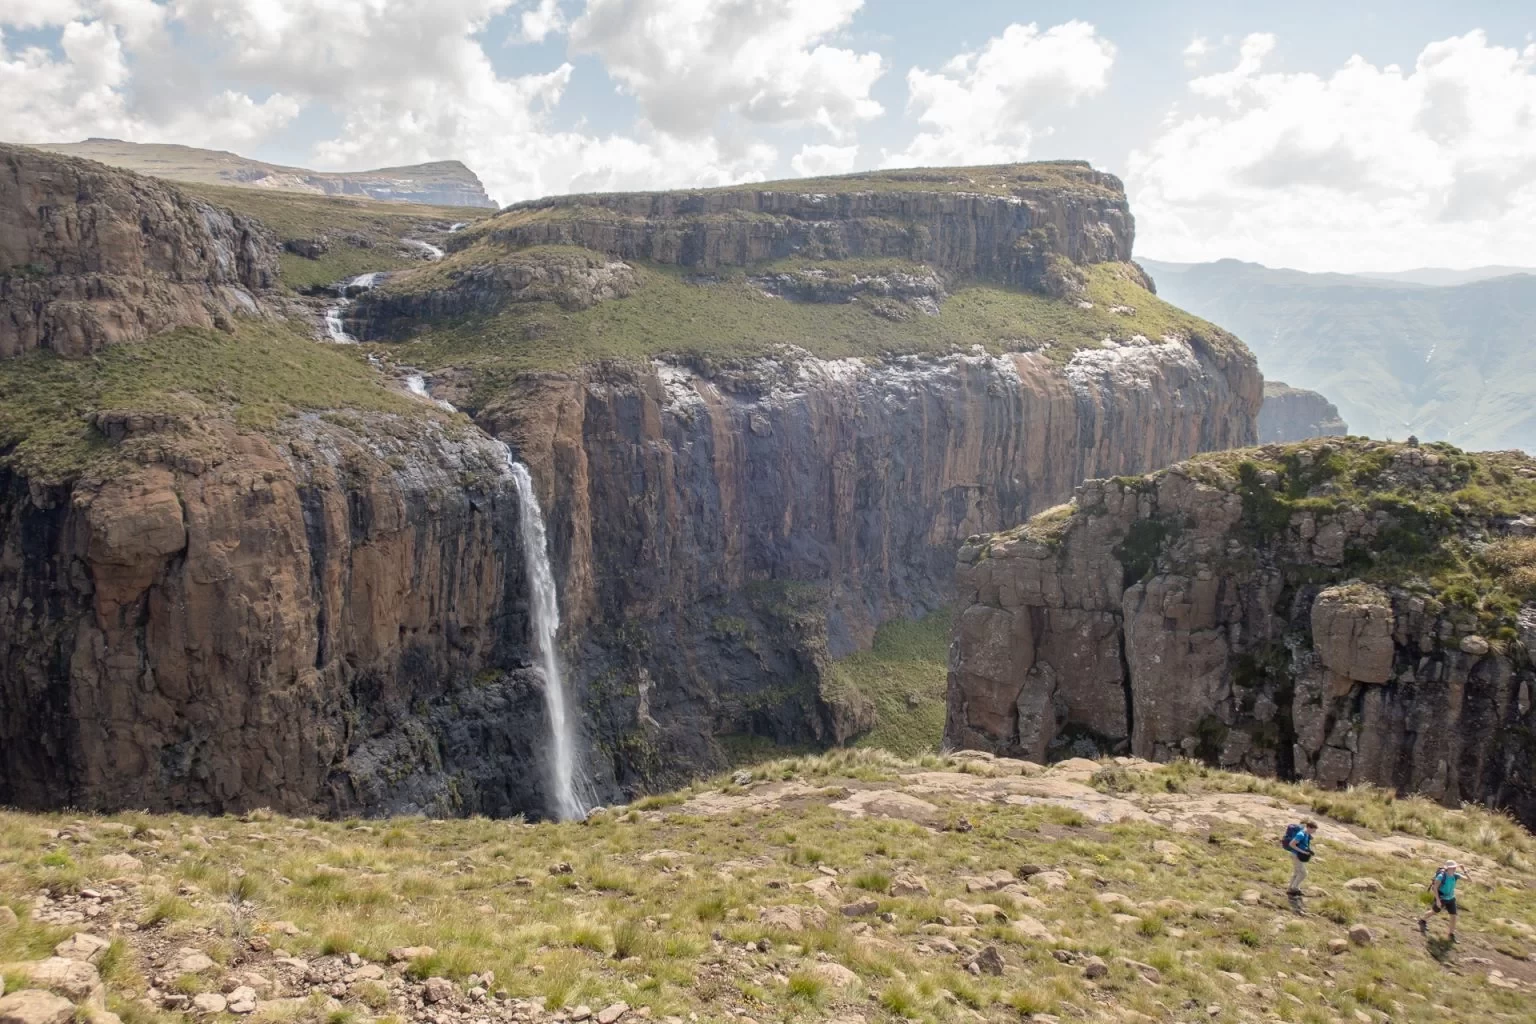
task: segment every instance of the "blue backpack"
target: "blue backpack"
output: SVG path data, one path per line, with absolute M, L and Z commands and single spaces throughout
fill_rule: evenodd
M 1291 850 L 1291 844 L 1298 834 L 1303 833 L 1303 826 L 1296 824 L 1290 824 L 1286 828 L 1283 838 L 1279 844 L 1290 853 Z

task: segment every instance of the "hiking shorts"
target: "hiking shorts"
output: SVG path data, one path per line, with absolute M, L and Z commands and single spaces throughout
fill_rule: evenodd
M 1451 916 L 1456 916 L 1458 912 L 1457 900 L 1455 898 L 1449 899 L 1443 899 L 1437 898 L 1432 909 L 1432 913 L 1439 913 L 1442 909 Z

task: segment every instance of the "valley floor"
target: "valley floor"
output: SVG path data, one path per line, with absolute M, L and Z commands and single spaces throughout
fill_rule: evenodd
M 149 1024 L 175 1014 L 316 1022 L 683 1021 L 1294 1021 L 1530 1021 L 1536 1000 L 1536 840 L 1503 817 L 1367 792 L 1331 793 L 1181 765 L 1071 760 L 1048 768 L 974 754 L 908 761 L 866 749 L 770 763 L 692 789 L 597 813 L 587 824 L 474 820 L 315 821 L 253 813 L 241 819 L 126 814 L 107 817 L 0 813 L 0 908 L 0 957 L 7 995 L 0 1018 L 25 1023 Z M 1420 936 L 1421 891 L 1438 863 L 1452 856 L 1471 868 L 1459 945 L 1443 942 L 1443 917 Z M 1288 863 L 1275 842 L 1286 823 L 1309 813 L 1323 822 L 1303 917 L 1285 904 Z M 64 999 L 17 993 L 53 987 Z

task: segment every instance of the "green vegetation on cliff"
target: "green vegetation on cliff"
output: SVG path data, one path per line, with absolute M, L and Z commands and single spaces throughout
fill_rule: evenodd
M 265 429 L 301 412 L 348 409 L 428 414 L 423 405 L 383 388 L 381 379 L 356 350 L 318 343 L 297 324 L 241 319 L 231 332 L 190 328 L 173 331 L 136 344 L 115 345 L 87 359 L 64 359 L 44 350 L 0 363 L 0 463 L 42 480 L 60 480 L 79 474 L 98 460 L 115 456 L 93 424 L 93 414 L 103 411 L 142 413 L 187 419 L 228 418 L 242 428 Z
M 1506 820 L 1476 807 L 1458 811 L 1365 790 L 1342 795 L 1180 765 L 1073 762 L 1048 770 L 976 756 L 908 762 L 861 750 L 760 764 L 745 784 L 721 779 L 600 813 L 586 824 L 416 818 L 339 822 L 252 815 L 210 819 L 137 813 L 106 817 L 0 813 L 0 901 L 18 920 L 0 924 L 0 959 L 10 988 L 25 987 L 34 962 L 81 930 L 113 940 L 97 960 L 109 1007 L 131 1024 L 182 1019 L 164 1009 L 248 986 L 257 1021 L 330 1022 L 442 1018 L 554 1022 L 583 1007 L 623 1024 L 646 1018 L 1018 1024 L 1035 1013 L 1088 1022 L 1271 1019 L 1299 1024 L 1358 1019 L 1406 1024 L 1527 1019 L 1535 977 L 1536 915 L 1526 894 L 1536 882 L 1536 841 Z M 1471 868 L 1458 946 L 1415 932 L 1426 880 L 1447 856 Z M 1286 823 L 1309 813 L 1322 819 L 1305 918 L 1291 913 L 1281 893 L 1289 866 L 1273 842 Z
M 857 700 L 860 695 L 872 703 L 875 714 L 875 727 L 855 741 L 855 746 L 883 749 L 904 758 L 938 752 L 941 746 L 945 711 L 948 652 L 952 614 L 947 607 L 914 621 L 895 620 L 878 627 L 870 650 L 857 652 L 832 664 L 822 690 L 827 697 Z
M 891 355 L 948 353 L 981 345 L 991 352 L 1035 352 L 1059 367 L 1080 349 L 1100 346 L 1106 338 L 1127 342 L 1137 337 L 1158 341 L 1170 334 L 1222 352 L 1242 346 L 1224 331 L 1163 302 L 1140 286 L 1135 270 L 1116 263 L 1083 267 L 1084 290 L 1066 300 L 983 282 L 953 283 L 934 316 L 898 299 L 855 294 L 852 301 L 805 301 L 769 293 L 761 283 L 771 275 L 813 270 L 835 275 L 884 276 L 911 273 L 914 265 L 898 261 L 784 261 L 748 268 L 722 268 L 705 276 L 676 266 L 636 264 L 637 285 L 628 297 L 607 299 L 576 309 L 546 301 L 509 303 L 494 315 L 424 322 L 398 357 L 428 368 L 455 366 L 473 370 L 482 388 L 493 391 L 512 375 L 610 359 L 642 359 L 661 355 L 728 360 L 775 354 L 782 346 L 794 346 L 825 358 L 873 358 Z M 457 272 L 486 257 L 478 245 L 443 262 L 394 277 L 380 289 L 380 298 L 428 293 L 447 285 Z M 546 247 L 512 254 L 521 259 L 563 259 L 585 251 Z

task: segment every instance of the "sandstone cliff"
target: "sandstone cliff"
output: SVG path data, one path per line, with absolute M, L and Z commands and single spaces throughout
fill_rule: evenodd
M 1258 420 L 1259 440 L 1263 443 L 1282 443 L 1328 436 L 1343 436 L 1349 433 L 1348 426 L 1340 417 L 1337 408 L 1322 395 L 1316 392 L 1293 387 L 1280 381 L 1265 380 L 1264 397 Z
M 1536 716 L 1531 707 L 1536 668 L 1536 462 L 1515 453 L 1469 455 L 1441 445 L 1419 448 L 1357 439 L 1199 457 L 1148 477 L 1087 481 L 1069 505 L 1041 514 L 1016 531 L 971 540 L 961 550 L 957 577 L 961 606 L 952 649 L 947 742 L 1041 759 L 1075 745 L 1122 750 L 1150 758 L 1198 757 L 1226 766 L 1340 786 L 1366 783 L 1423 793 L 1448 802 L 1485 801 L 1513 808 L 1526 821 L 1536 820 Z
M 13 805 L 172 808 L 217 813 L 266 805 L 295 813 L 408 811 L 508 814 L 541 807 L 543 714 L 536 675 L 526 671 L 526 594 L 515 501 L 500 449 L 477 432 L 430 415 L 368 414 L 340 422 L 308 418 L 267 436 L 238 432 L 227 422 L 108 413 L 97 417 L 98 430 L 133 460 L 107 474 L 47 487 L 0 468 L 0 803 Z
M 255 292 L 275 285 L 276 263 L 273 236 L 259 223 L 185 195 L 172 186 L 82 160 L 51 155 L 23 147 L 0 145 L 0 359 L 39 348 L 71 356 L 85 355 L 111 343 L 137 340 L 174 326 L 225 324 L 230 313 L 257 311 Z
M 87 363 L 103 376 L 67 388 L 65 430 L 49 434 L 53 398 L 40 383 L 16 424 L 0 410 L 0 599 L 16 617 L 0 679 L 0 720 L 13 755 L 0 766 L 0 802 L 233 810 L 258 804 L 328 811 L 541 812 L 544 726 L 529 655 L 516 526 L 487 438 L 444 434 L 434 405 L 382 400 L 410 367 L 530 467 L 548 523 L 584 742 L 605 800 L 723 765 L 722 736 L 756 735 L 791 743 L 840 743 L 868 727 L 868 707 L 823 692 L 827 658 L 863 646 L 879 623 L 948 603 L 955 546 L 1062 499 L 1084 475 L 1143 472 L 1199 451 L 1251 443 L 1261 384 L 1252 356 L 1230 335 L 1157 301 L 1129 257 L 1131 223 L 1116 181 L 1074 165 L 895 175 L 897 185 L 812 193 L 764 185 L 750 201 L 707 192 L 698 203 L 727 202 L 725 236 L 690 195 L 570 201 L 578 213 L 648 203 L 640 222 L 576 248 L 499 237 L 524 215 L 497 219 L 441 261 L 394 273 L 347 309 L 349 329 L 377 343 L 368 364 L 329 347 L 322 367 L 278 337 L 203 349 L 165 336 Z M 795 259 L 710 271 L 732 246 L 743 261 L 787 244 Z M 60 445 L 79 457 L 68 473 L 31 470 Z M 901 237 L 908 257 L 878 260 L 838 254 L 882 252 Z M 640 239 L 655 259 L 624 256 Z
M 98 161 L 107 165 L 167 179 L 192 183 L 222 184 L 267 190 L 329 195 L 364 196 L 375 199 L 431 205 L 496 208 L 477 176 L 460 161 L 452 160 L 351 172 L 323 172 L 262 162 L 227 152 L 177 145 L 145 144 L 97 138 L 75 143 L 44 144 L 36 149 Z

